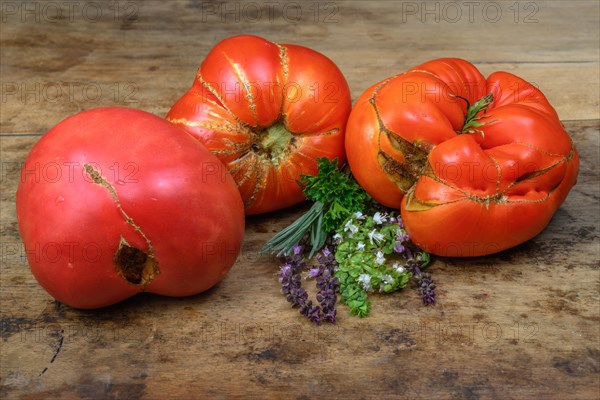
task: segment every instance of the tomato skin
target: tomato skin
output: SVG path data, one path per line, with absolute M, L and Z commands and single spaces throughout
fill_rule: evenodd
M 432 253 L 443 256 L 478 256 L 494 253 L 527 241 L 542 231 L 576 182 L 579 165 L 578 153 L 554 110 L 542 93 L 531 84 L 510 73 L 496 72 L 485 79 L 473 65 L 461 59 L 441 59 L 428 62 L 372 86 L 358 100 L 349 118 L 346 136 L 346 150 L 349 164 L 357 180 L 376 200 L 390 207 L 400 207 L 405 227 L 415 244 Z M 468 103 L 472 104 L 490 92 L 494 99 L 484 112 L 479 112 L 480 132 L 462 132 Z
M 142 111 L 117 107 L 87 110 L 66 119 L 47 132 L 33 148 L 25 161 L 17 194 L 17 219 L 32 272 L 42 287 L 57 300 L 76 308 L 96 308 L 111 305 L 142 291 L 171 296 L 186 296 L 202 292 L 219 282 L 233 265 L 240 250 L 244 232 L 243 204 L 233 179 L 218 160 L 201 144 L 163 119 Z M 153 278 L 138 284 L 129 282 L 117 269 L 119 250 L 123 240 L 132 247 L 156 259 L 158 271 Z
M 173 106 L 167 115 L 167 120 L 181 127 L 204 144 L 224 163 L 236 181 L 244 201 L 246 214 L 257 214 L 281 209 L 303 201 L 304 197 L 298 182 L 301 174 L 315 174 L 317 170 L 316 159 L 320 157 L 338 158 L 341 163 L 345 161 L 344 138 L 345 128 L 351 105 L 349 87 L 342 73 L 332 61 L 316 51 L 298 45 L 276 44 L 256 36 L 242 35 L 223 40 L 212 49 L 201 64 L 192 87 Z M 276 145 L 269 144 L 269 128 L 282 126 L 288 134 Z

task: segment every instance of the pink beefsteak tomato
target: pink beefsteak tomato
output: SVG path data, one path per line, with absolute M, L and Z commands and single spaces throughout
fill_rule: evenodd
M 111 305 L 143 291 L 170 296 L 188 296 L 207 290 L 221 280 L 233 265 L 239 253 L 244 233 L 244 207 L 235 183 L 220 161 L 197 140 L 163 119 L 145 112 L 126 108 L 114 107 L 85 111 L 63 120 L 43 136 L 30 152 L 23 166 L 17 194 L 17 216 L 21 235 L 32 273 L 44 289 L 59 301 L 76 308 L 89 309 Z

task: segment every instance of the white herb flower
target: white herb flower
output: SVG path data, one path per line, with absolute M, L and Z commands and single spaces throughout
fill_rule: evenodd
M 333 240 L 337 243 L 339 244 L 340 243 L 343 241 L 343 236 L 341 234 L 337 233 L 333 236 Z
M 350 236 L 351 235 L 355 233 L 358 232 L 358 228 L 357 226 L 353 224 L 353 220 L 351 219 L 349 219 L 346 223 L 344 227 L 344 232 L 350 232 Z
M 384 235 L 380 233 L 377 232 L 376 229 L 374 229 L 368 234 L 371 244 L 372 244 L 381 242 L 384 238 Z
M 353 214 L 355 219 L 362 220 L 365 218 L 364 214 L 360 211 L 358 211 Z
M 376 224 L 380 225 L 384 224 L 387 220 L 387 216 L 385 213 L 377 212 L 376 212 L 373 217 L 373 219 Z
M 375 263 L 379 265 L 381 265 L 385 263 L 385 259 L 384 254 L 382 251 L 378 251 L 376 254 L 376 258 Z
M 368 292 L 373 290 L 371 284 L 371 279 L 370 275 L 366 274 L 360 274 L 358 278 L 358 282 L 361 287 L 366 291 L 368 291 Z
M 365 248 L 365 244 L 361 241 L 360 240 L 357 244 L 356 249 L 359 251 L 363 251 Z
M 395 262 L 392 266 L 394 269 L 398 274 L 403 274 L 401 273 L 405 272 L 405 268 L 402 266 L 397 262 Z

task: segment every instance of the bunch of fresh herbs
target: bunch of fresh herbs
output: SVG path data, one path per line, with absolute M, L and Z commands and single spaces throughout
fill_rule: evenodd
M 368 315 L 370 307 L 369 292 L 390 293 L 404 288 L 412 278 L 416 283 L 425 305 L 435 304 L 435 286 L 429 274 L 422 272 L 429 262 L 429 254 L 419 249 L 411 242 L 399 216 L 375 203 L 354 179 L 347 169 L 339 170 L 337 159 L 331 161 L 322 157 L 318 162 L 319 173 L 315 176 L 303 175 L 300 182 L 306 197 L 314 203 L 307 212 L 272 238 L 263 248 L 263 252 L 269 251 L 277 253 L 283 260 L 279 280 L 287 300 L 305 316 L 316 323 L 336 321 L 335 304 L 337 300 L 336 292 L 341 293 L 341 301 L 349 306 L 351 313 L 363 317 Z M 316 278 L 318 305 L 313 305 L 302 285 L 302 276 L 305 272 L 307 278 Z M 304 246 L 300 243 L 309 243 L 311 248 L 307 258 L 303 256 Z M 371 215 L 366 215 L 367 210 L 375 212 Z

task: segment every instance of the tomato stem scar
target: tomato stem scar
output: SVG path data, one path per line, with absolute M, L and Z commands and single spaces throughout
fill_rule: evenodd
M 269 161 L 275 165 L 279 165 L 282 158 L 286 155 L 293 140 L 293 136 L 282 123 L 277 123 L 257 134 L 257 140 L 254 145 L 255 150 L 257 150 L 258 154 L 262 155 L 265 160 Z

